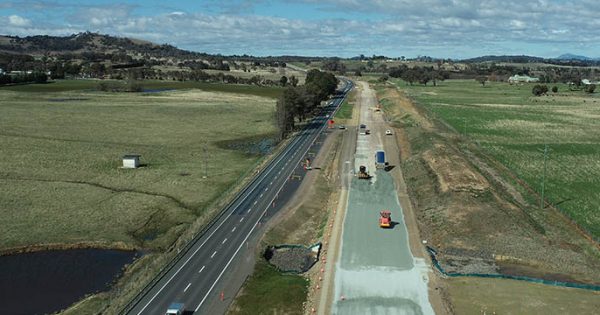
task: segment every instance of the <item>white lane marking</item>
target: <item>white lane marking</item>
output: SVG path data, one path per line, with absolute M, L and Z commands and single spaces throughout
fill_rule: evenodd
M 222 244 L 225 244 L 226 243 L 228 239 L 226 237 L 222 242 Z
M 273 181 L 271 181 L 270 184 L 271 186 L 273 183 Z M 277 177 L 278 176 L 275 176 L 275 180 Z
M 234 227 L 231 231 L 233 233 L 236 229 L 238 227 Z
M 262 198 L 264 194 L 262 192 L 260 196 Z M 255 203 L 256 203 L 256 202 L 255 201 Z
M 258 185 L 252 188 L 246 195 L 246 196 L 239 200 L 238 207 L 234 207 L 227 217 L 225 218 L 207 238 L 188 258 L 156 293 L 140 311 L 137 315 L 141 315 L 143 312 L 172 280 L 187 264 L 195 255 L 208 241 L 233 214 L 242 202 L 247 199 L 258 186 Z M 263 173 L 263 179 L 275 168 L 286 155 L 289 152 L 297 145 L 300 138 L 296 138 L 271 165 L 272 165 L 270 169 Z M 234 254 L 215 282 L 213 284 L 204 298 L 195 310 L 198 310 L 214 287 L 241 247 L 241 245 Z M 341 101 L 343 102 L 347 95 L 344 95 L 344 97 Z M 256 178 L 259 183 L 262 179 Z M 322 131 L 325 126 L 324 124 L 321 128 Z M 280 192 L 283 187 L 283 184 L 279 190 Z M 240 220 L 241 223 L 244 219 L 243 217 Z M 339 106 L 335 111 L 336 112 L 339 110 Z M 249 237 L 249 233 L 244 241 Z M 287 161 L 285 165 L 289 165 Z M 250 234 L 256 225 L 253 228 L 250 232 Z M 306 142 L 307 138 L 303 141 Z M 307 149 L 305 153 L 309 150 Z M 266 212 L 266 208 L 264 214 Z
M 183 291 L 184 292 L 186 292 L 189 287 L 190 287 L 192 283 L 188 283 L 188 284 Z
M 205 269 L 205 266 L 201 266 L 203 267 L 197 272 L 200 273 Z
M 247 213 L 250 213 L 252 209 L 251 208 L 247 210 Z
M 268 186 L 266 189 L 265 187 L 265 191 L 268 191 Z
M 255 201 L 254 204 L 255 206 L 257 203 L 257 201 Z M 263 195 L 259 196 L 262 197 L 262 196 Z
M 244 244 L 248 239 L 259 223 L 269 208 L 270 204 L 275 200 L 274 196 L 269 204 L 264 210 L 249 232 L 247 234 L 229 260 L 209 289 L 201 301 L 196 308 L 194 312 L 198 312 L 198 311 L 223 275 Z M 276 196 L 280 193 L 284 186 L 283 184 L 276 193 L 275 195 Z M 288 178 L 294 170 L 293 169 L 289 171 Z
M 212 255 L 209 257 L 212 258 L 216 255 L 217 251 L 214 251 Z

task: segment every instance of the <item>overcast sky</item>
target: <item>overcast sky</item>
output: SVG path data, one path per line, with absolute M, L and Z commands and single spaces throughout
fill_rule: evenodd
M 0 34 L 21 36 L 34 35 L 68 35 L 84 31 L 144 39 L 160 44 L 167 43 L 188 50 L 224 54 L 342 56 L 349 57 L 361 54 L 414 57 L 420 55 L 439 57 L 463 58 L 492 54 L 521 54 L 554 57 L 567 52 L 600 58 L 600 0 L 506 0 L 500 1 L 478 0 L 282 0 L 171 0 L 113 1 L 109 0 L 0 0 Z

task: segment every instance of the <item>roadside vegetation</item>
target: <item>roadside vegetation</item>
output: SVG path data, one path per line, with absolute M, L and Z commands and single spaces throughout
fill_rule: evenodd
M 356 103 L 356 89 L 353 89 L 349 94 L 348 96 L 343 102 L 340 108 L 336 114 L 335 116 L 336 124 L 343 124 L 348 120 L 352 119 L 352 117 L 353 109 Z
M 311 270 L 304 275 L 282 274 L 262 257 L 262 250 L 268 246 L 284 244 L 295 244 L 307 246 L 314 244 L 321 239 L 330 213 L 329 204 L 333 191 L 332 173 L 335 166 L 334 158 L 342 139 L 336 138 L 325 158 L 324 167 L 319 170 L 315 169 L 310 172 L 319 172 L 312 185 L 303 184 L 309 186 L 297 202 L 291 201 L 287 206 L 292 208 L 282 209 L 282 216 L 276 219 L 261 241 L 258 261 L 252 275 L 244 285 L 229 310 L 229 315 L 254 314 L 304 314 L 305 303 L 309 292 L 309 286 L 311 282 Z

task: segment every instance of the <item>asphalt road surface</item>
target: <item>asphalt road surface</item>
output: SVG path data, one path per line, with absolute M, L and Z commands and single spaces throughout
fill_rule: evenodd
M 299 180 L 289 179 L 295 172 L 302 174 L 300 163 L 305 159 L 308 153 L 319 149 L 318 141 L 324 134 L 328 119 L 340 106 L 345 96 L 353 87 L 352 82 L 344 80 L 345 84 L 341 91 L 344 97 L 334 98 L 329 106 L 302 131 L 264 168 L 246 188 L 242 190 L 230 205 L 223 209 L 222 214 L 205 233 L 196 238 L 185 254 L 175 263 L 171 269 L 144 294 L 133 302 L 133 306 L 127 309 L 123 313 L 136 315 L 147 314 L 164 314 L 169 305 L 174 302 L 185 303 L 186 314 L 213 314 L 224 313 L 231 301 L 231 292 L 243 285 L 244 277 L 231 277 L 231 273 L 244 268 L 249 262 L 249 255 L 242 255 L 241 252 L 248 254 L 250 248 L 255 247 L 262 225 L 276 213 L 299 185 Z M 225 287 L 229 289 L 227 298 L 220 299 Z

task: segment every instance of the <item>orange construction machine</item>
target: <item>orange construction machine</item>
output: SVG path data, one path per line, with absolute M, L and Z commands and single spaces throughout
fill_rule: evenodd
M 381 228 L 387 228 L 391 227 L 391 212 L 388 210 L 384 210 L 380 212 L 380 215 L 379 224 Z

